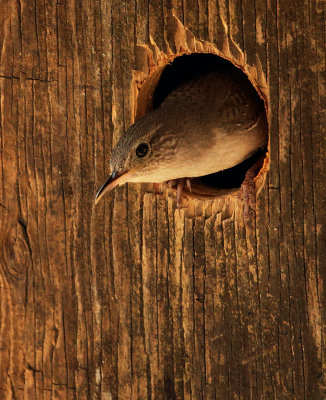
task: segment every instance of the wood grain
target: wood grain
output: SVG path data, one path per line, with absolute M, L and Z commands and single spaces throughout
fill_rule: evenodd
M 317 400 L 326 398 L 325 315 L 325 145 L 325 1 L 302 0 L 276 1 L 266 0 L 210 0 L 52 1 L 2 0 L 0 7 L 0 375 L 0 399 L 296 399 Z M 257 213 L 244 226 L 241 203 L 235 198 L 212 201 L 189 200 L 185 209 L 177 210 L 173 192 L 154 193 L 149 185 L 129 185 L 115 190 L 98 207 L 94 207 L 94 194 L 107 175 L 111 148 L 136 117 L 142 114 L 150 102 L 144 98 L 152 93 L 150 84 L 140 104 L 136 103 L 146 78 L 157 79 L 160 68 L 177 56 L 197 52 L 208 52 L 226 57 L 244 70 L 268 105 L 269 155 L 258 181 Z

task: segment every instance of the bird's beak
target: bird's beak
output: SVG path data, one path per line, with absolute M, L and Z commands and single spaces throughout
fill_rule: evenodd
M 135 173 L 134 169 L 129 171 L 122 171 L 120 172 L 114 171 L 107 180 L 101 187 L 96 195 L 95 200 L 95 204 L 97 204 L 102 197 L 103 197 L 105 193 L 111 190 L 117 186 L 127 183 L 131 176 L 133 176 Z

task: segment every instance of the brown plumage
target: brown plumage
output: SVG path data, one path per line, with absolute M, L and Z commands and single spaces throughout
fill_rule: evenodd
M 206 175 L 233 167 L 248 158 L 260 148 L 266 145 L 267 137 L 267 125 L 263 103 L 247 78 L 241 72 L 231 71 L 214 71 L 185 83 L 171 92 L 159 107 L 134 123 L 122 137 L 112 152 L 110 162 L 112 174 L 99 191 L 96 197 L 96 202 L 108 191 L 119 185 L 129 182 L 164 182 Z

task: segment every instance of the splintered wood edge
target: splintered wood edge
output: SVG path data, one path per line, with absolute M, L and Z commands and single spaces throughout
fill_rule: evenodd
M 269 94 L 265 75 L 263 72 L 261 62 L 257 56 L 255 66 L 246 65 L 246 59 L 245 55 L 238 45 L 232 41 L 228 35 L 225 36 L 225 41 L 222 52 L 212 44 L 206 41 L 197 39 L 191 31 L 185 27 L 177 17 L 173 14 L 173 18 L 170 22 L 174 29 L 174 41 L 175 47 L 173 50 L 169 46 L 166 52 L 161 51 L 151 36 L 150 39 L 150 45 L 137 45 L 135 54 L 136 62 L 136 69 L 132 71 L 133 75 L 132 83 L 133 87 L 134 121 L 143 117 L 149 112 L 153 110 L 153 99 L 154 93 L 165 67 L 179 57 L 184 55 L 199 54 L 213 54 L 229 61 L 244 72 L 260 97 L 264 102 L 268 127 L 268 137 L 269 139 L 269 121 L 268 104 Z M 208 196 L 204 193 L 185 193 L 186 196 L 200 201 L 207 200 L 211 201 L 228 198 L 238 199 L 239 188 L 233 188 L 231 189 L 219 189 L 215 190 L 215 194 L 211 193 Z M 269 165 L 269 151 L 270 141 L 268 138 L 267 151 L 262 165 L 254 179 L 256 187 L 256 193 L 258 194 L 264 185 Z

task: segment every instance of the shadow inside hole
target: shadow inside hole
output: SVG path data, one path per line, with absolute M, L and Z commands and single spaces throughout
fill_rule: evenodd
M 197 53 L 189 55 L 185 55 L 175 58 L 172 63 L 167 65 L 164 69 L 161 75 L 158 83 L 155 89 L 153 97 L 153 107 L 154 109 L 160 106 L 160 105 L 172 90 L 188 81 L 206 74 L 213 71 L 222 71 L 226 70 L 231 71 L 238 75 L 242 75 L 244 80 L 248 80 L 247 76 L 242 71 L 229 61 L 213 54 L 208 54 Z M 257 93 L 258 101 L 260 99 Z
M 178 57 L 170 64 L 165 67 L 161 75 L 153 95 L 153 108 L 158 108 L 172 90 L 190 80 L 206 74 L 213 71 L 222 71 L 226 70 L 235 72 L 234 74 L 248 81 L 248 77 L 238 68 L 229 61 L 212 54 L 198 54 L 185 55 Z M 201 177 L 191 179 L 191 183 L 196 185 L 199 197 L 201 190 L 204 198 L 205 188 L 210 188 L 217 189 L 216 194 L 212 193 L 209 197 L 214 198 L 226 194 L 229 189 L 230 193 L 241 186 L 247 172 L 259 159 L 263 159 L 267 149 L 259 150 L 252 156 L 238 165 L 229 169 Z M 257 102 L 263 103 L 257 92 Z M 260 167 L 255 173 L 258 174 Z

